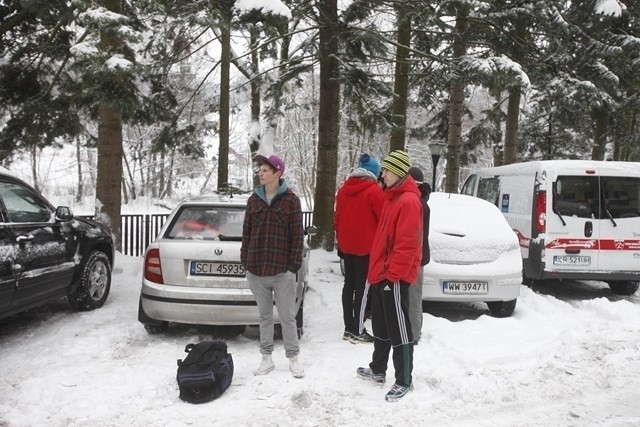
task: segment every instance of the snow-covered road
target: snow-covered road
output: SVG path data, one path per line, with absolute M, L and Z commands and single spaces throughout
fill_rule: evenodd
M 301 359 L 307 375 L 299 381 L 291 377 L 280 341 L 276 341 L 275 372 L 260 378 L 250 374 L 259 362 L 257 331 L 251 327 L 240 337 L 223 328 L 173 325 L 166 334 L 150 336 L 136 320 L 142 258 L 118 257 L 110 296 L 105 307 L 93 312 L 74 313 L 64 301 L 0 321 L 0 427 L 39 426 L 197 426 L 216 425 L 319 426 L 361 425 L 498 426 L 640 426 L 640 298 L 636 295 L 624 298 L 612 295 L 602 283 L 569 283 L 558 289 L 558 283 L 544 283 L 531 289 L 524 287 L 512 318 L 498 319 L 485 315 L 484 306 L 425 304 L 423 339 L 415 350 L 414 391 L 398 403 L 386 403 L 383 396 L 391 384 L 381 388 L 355 378 L 355 368 L 368 364 L 373 347 L 342 342 L 341 279 L 336 255 L 317 250 L 312 251 L 310 288 L 305 304 L 305 335 L 301 342 Z M 179 400 L 176 379 L 176 359 L 184 357 L 184 345 L 213 337 L 225 338 L 233 355 L 236 369 L 232 386 L 220 399 L 203 405 L 190 405 Z M 386 378 L 392 378 L 392 367 Z

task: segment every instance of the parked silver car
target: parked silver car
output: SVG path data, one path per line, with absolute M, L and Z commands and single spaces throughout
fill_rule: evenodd
M 259 317 L 256 302 L 245 277 L 245 269 L 241 262 L 240 254 L 243 224 L 247 197 L 214 195 L 195 197 L 182 202 L 173 210 L 156 238 L 146 250 L 138 317 L 149 333 L 158 333 L 166 330 L 169 322 L 206 325 L 258 325 Z M 308 265 L 310 250 L 305 243 L 303 254 L 303 263 L 297 275 L 297 324 L 299 337 L 303 332 L 303 303 L 308 284 Z M 304 233 L 310 235 L 316 231 L 311 225 Z M 274 321 L 279 322 L 277 310 L 274 306 Z

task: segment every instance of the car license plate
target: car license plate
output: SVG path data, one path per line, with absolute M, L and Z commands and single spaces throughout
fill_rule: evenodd
M 211 262 L 191 261 L 190 266 L 190 274 L 193 276 L 245 276 L 245 269 L 243 265 L 239 263 L 227 263 Z
M 561 256 L 553 256 L 553 265 L 564 265 L 585 266 L 590 266 L 591 262 L 590 256 L 563 255 Z
M 443 294 L 488 294 L 488 282 L 455 282 L 447 281 L 443 283 Z

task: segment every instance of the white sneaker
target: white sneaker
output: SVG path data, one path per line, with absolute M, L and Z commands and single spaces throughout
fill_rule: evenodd
M 275 366 L 272 359 L 271 354 L 263 354 L 261 363 L 258 369 L 254 371 L 254 375 L 258 376 L 259 375 L 265 375 L 274 370 Z
M 291 371 L 294 378 L 300 378 L 304 377 L 304 371 L 300 365 L 298 361 L 298 357 L 294 355 L 294 357 L 289 358 L 290 364 L 290 371 Z

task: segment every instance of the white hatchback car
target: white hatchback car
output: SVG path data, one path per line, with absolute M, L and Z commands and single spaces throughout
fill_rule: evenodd
M 498 317 L 508 317 L 514 312 L 522 281 L 522 260 L 517 237 L 498 208 L 485 200 L 460 194 L 440 193 L 431 193 L 429 204 L 431 214 L 429 239 L 431 260 L 424 268 L 423 300 L 469 302 L 486 302 L 492 315 Z
M 158 333 L 167 329 L 169 322 L 205 325 L 258 325 L 259 315 L 255 299 L 245 277 L 245 270 L 240 257 L 243 226 L 247 197 L 237 195 L 233 197 L 215 195 L 195 197 L 181 202 L 172 212 L 161 229 L 158 236 L 146 250 L 138 317 L 149 333 Z M 303 263 L 297 275 L 297 296 L 296 301 L 298 336 L 303 334 L 303 303 L 308 284 L 308 263 L 310 251 L 305 242 L 303 254 Z M 305 234 L 313 234 L 316 229 L 309 225 L 305 230 Z M 277 310 L 274 306 L 274 320 L 279 323 Z

